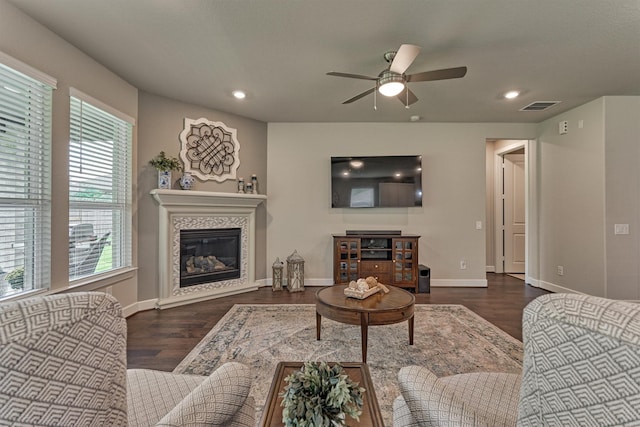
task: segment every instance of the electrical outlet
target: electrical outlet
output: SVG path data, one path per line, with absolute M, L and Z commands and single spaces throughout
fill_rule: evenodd
M 557 274 L 561 276 L 565 275 L 564 274 L 564 267 L 560 265 L 558 266 L 557 267 Z
M 481 230 L 482 228 L 482 221 L 476 221 L 476 228 L 477 230 Z
M 460 261 L 460 268 L 461 270 L 465 270 L 467 267 L 467 261 L 463 259 L 461 260 Z

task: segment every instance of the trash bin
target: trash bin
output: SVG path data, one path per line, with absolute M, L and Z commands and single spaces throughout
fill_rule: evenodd
M 418 289 L 419 293 L 430 293 L 430 268 L 424 265 L 420 264 L 418 267 L 418 271 L 419 275 L 418 280 Z

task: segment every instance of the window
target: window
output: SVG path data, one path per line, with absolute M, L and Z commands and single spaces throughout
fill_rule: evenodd
M 52 92 L 56 85 L 55 80 L 0 52 L 0 298 L 14 294 L 50 287 L 51 182 L 50 163 L 51 143 L 51 114 Z
M 131 161 L 133 120 L 78 91 L 72 89 L 70 103 L 69 190 L 69 272 L 70 280 L 85 278 L 98 274 L 131 266 Z

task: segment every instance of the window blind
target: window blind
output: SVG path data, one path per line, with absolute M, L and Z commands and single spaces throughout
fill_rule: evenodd
M 33 71 L 29 66 L 26 74 L 0 62 L 0 298 L 16 293 L 50 287 L 51 231 L 51 108 L 54 79 L 48 78 L 48 83 L 32 77 Z M 12 60 L 11 65 L 21 67 L 19 61 Z M 0 61 L 9 58 L 3 54 Z
M 85 278 L 131 265 L 131 172 L 132 124 L 80 98 L 79 91 L 74 91 L 70 99 L 69 192 L 69 270 L 70 280 Z

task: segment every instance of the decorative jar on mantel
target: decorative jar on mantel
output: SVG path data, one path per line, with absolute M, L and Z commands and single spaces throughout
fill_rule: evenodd
M 171 180 L 172 174 L 170 170 L 159 170 L 158 173 L 158 188 L 161 189 L 171 189 Z
M 180 180 L 180 185 L 183 190 L 191 190 L 195 181 L 195 177 L 192 176 L 190 172 L 185 171 L 182 176 Z

